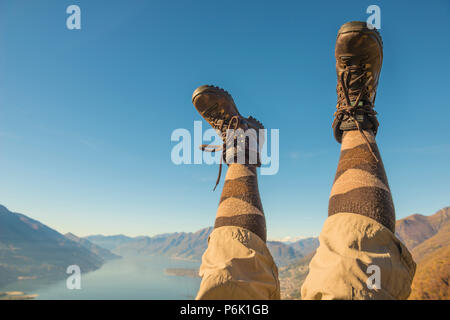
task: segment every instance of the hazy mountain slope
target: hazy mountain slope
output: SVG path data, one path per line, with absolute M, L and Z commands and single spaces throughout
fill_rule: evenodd
M 276 241 L 267 241 L 267 246 L 273 257 L 278 267 L 283 266 L 293 262 L 299 259 L 304 256 L 300 252 L 293 248 L 291 245 Z
M 115 253 L 121 255 L 163 255 L 176 258 L 180 258 L 194 260 L 201 260 L 201 256 L 207 247 L 207 240 L 213 229 L 213 227 L 205 228 L 193 233 L 187 233 L 183 232 L 177 233 L 167 233 L 151 237 L 144 237 L 146 236 L 132 238 L 121 235 L 113 236 L 100 236 L 102 235 L 89 236 L 85 238 L 97 245 L 111 250 Z M 277 265 L 282 266 L 293 262 L 316 249 L 318 245 L 318 238 L 307 238 L 288 244 L 277 241 L 268 241 L 267 244 Z
M 134 238 L 123 235 L 114 235 L 110 236 L 98 235 L 91 235 L 83 238 L 86 239 L 95 244 L 103 248 L 110 250 L 112 250 L 121 245 L 127 242 L 132 241 L 134 240 L 132 239 Z
M 207 239 L 212 230 L 212 226 L 208 228 L 202 229 L 194 233 L 186 233 L 184 232 L 160 235 L 152 237 L 137 237 L 123 243 L 114 248 L 113 252 L 120 255 L 164 255 L 174 258 L 178 258 L 196 260 L 200 259 L 207 246 Z
M 428 299 L 437 300 L 446 300 L 450 299 L 450 289 L 449 285 L 450 277 L 450 246 L 440 248 L 429 254 L 418 264 L 415 277 L 413 281 L 412 290 L 411 294 L 409 298 L 411 300 L 430 300 Z
M 16 280 L 18 276 L 35 276 L 39 278 L 60 278 L 66 276 L 66 270 L 69 265 L 78 265 L 83 272 L 94 270 L 101 266 L 103 262 L 101 258 L 79 244 L 68 239 L 63 235 L 39 222 L 21 214 L 11 212 L 5 207 L 0 205 L 0 285 Z
M 289 245 L 304 256 L 308 255 L 312 252 L 313 252 L 317 249 L 319 245 L 319 241 L 318 237 L 310 237 L 312 238 L 307 238 L 299 240 Z
M 64 236 L 73 241 L 80 244 L 103 259 L 104 260 L 111 260 L 121 258 L 121 257 L 117 255 L 112 253 L 110 250 L 106 249 L 94 244 L 90 241 L 84 238 L 80 238 L 75 235 L 72 233 L 66 233 Z

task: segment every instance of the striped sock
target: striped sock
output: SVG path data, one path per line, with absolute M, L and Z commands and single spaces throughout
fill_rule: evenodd
M 342 142 L 341 153 L 334 182 L 331 191 L 329 202 L 328 216 L 338 213 L 344 212 L 360 214 L 371 218 L 382 224 L 393 232 L 395 232 L 395 212 L 392 198 L 386 174 L 374 136 L 371 131 L 363 131 L 368 139 L 372 149 L 379 161 L 380 162 L 376 162 L 360 132 L 356 130 L 344 132 Z
M 215 228 L 226 226 L 238 226 L 249 230 L 258 235 L 264 241 L 266 241 L 266 223 L 263 209 L 259 194 L 256 167 L 255 165 L 230 164 L 227 173 L 217 213 L 215 224 Z

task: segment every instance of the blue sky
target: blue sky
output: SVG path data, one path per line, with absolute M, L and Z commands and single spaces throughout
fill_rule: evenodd
M 191 93 L 201 84 L 217 84 L 232 93 L 242 114 L 256 116 L 266 127 L 280 129 L 280 169 L 277 175 L 260 177 L 260 189 L 267 220 L 269 238 L 317 235 L 327 215 L 328 198 L 339 155 L 339 146 L 332 137 L 331 124 L 336 103 L 334 45 L 338 27 L 346 21 L 367 19 L 366 7 L 374 3 L 381 7 L 381 32 L 384 43 L 384 61 L 376 103 L 380 124 L 378 139 L 393 195 L 398 219 L 414 213 L 430 214 L 450 204 L 450 136 L 449 132 L 450 104 L 448 96 L 450 73 L 450 4 L 447 0 L 422 2 L 400 1 L 141 1 L 55 1 L 1 0 L 0 6 L 0 202 L 11 210 L 24 213 L 62 232 L 70 231 L 81 236 L 95 233 L 141 235 L 180 231 L 193 231 L 213 224 L 221 190 L 212 193 L 218 167 L 203 165 L 174 165 L 170 159 L 172 130 L 179 128 L 193 129 L 193 121 L 201 119 L 191 104 Z M 66 8 L 73 3 L 81 7 L 82 30 L 66 29 Z

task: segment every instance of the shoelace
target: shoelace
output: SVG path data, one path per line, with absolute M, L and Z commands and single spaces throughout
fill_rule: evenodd
M 240 122 L 239 116 L 233 116 L 228 124 L 227 128 L 224 132 L 223 127 L 223 122 L 219 123 L 221 124 L 216 125 L 215 129 L 220 131 L 221 133 L 221 137 L 223 141 L 223 145 L 213 145 L 203 144 L 198 148 L 204 152 L 212 152 L 212 153 L 220 151 L 224 151 L 226 150 L 227 140 L 227 134 L 228 130 L 237 130 L 238 126 L 239 126 Z M 220 158 L 219 171 L 215 186 L 214 186 L 213 190 L 214 192 L 216 188 L 220 181 L 222 171 L 223 159 L 223 154 Z M 234 128 L 232 128 L 233 123 L 235 123 Z
M 342 105 L 342 99 L 339 99 L 337 110 L 334 114 L 336 118 L 346 115 L 352 120 L 353 120 L 366 143 L 370 152 L 376 161 L 379 162 L 379 160 L 375 154 L 366 135 L 364 133 L 360 125 L 355 116 L 356 110 L 363 110 L 365 114 L 376 116 L 377 112 L 373 108 L 372 102 L 371 104 L 364 103 L 360 106 L 360 102 L 369 85 L 373 79 L 373 75 L 367 76 L 367 72 L 364 68 L 364 65 L 351 65 L 346 67 L 346 70 L 341 73 L 339 81 L 343 89 L 346 105 Z M 357 81 L 367 79 L 364 84 L 355 89 L 351 87 L 357 82 Z M 358 94 L 356 98 L 353 102 L 350 99 Z M 353 75 L 357 76 L 351 79 Z

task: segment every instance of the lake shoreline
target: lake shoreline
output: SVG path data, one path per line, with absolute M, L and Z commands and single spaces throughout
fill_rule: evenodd
M 194 278 L 200 278 L 198 269 L 186 268 L 166 268 L 168 269 L 164 269 L 164 274 L 165 274 L 169 276 L 176 276 Z
M 39 296 L 36 294 L 25 294 L 24 292 L 18 291 L 10 291 L 6 292 L 0 292 L 0 300 L 31 300 L 36 298 Z
M 117 259 L 106 262 L 99 270 L 81 273 L 81 290 L 68 290 L 65 279 L 54 281 L 47 281 L 38 278 L 34 279 L 19 280 L 6 286 L 0 287 L 1 299 L 6 300 L 31 299 L 42 300 L 93 300 L 97 299 L 108 300 L 121 300 L 125 299 L 142 300 L 178 300 L 195 297 L 200 284 L 200 279 L 196 274 L 200 265 L 200 261 L 190 261 L 164 256 L 126 256 L 121 259 Z M 21 292 L 16 295 L 6 294 L 6 292 Z

